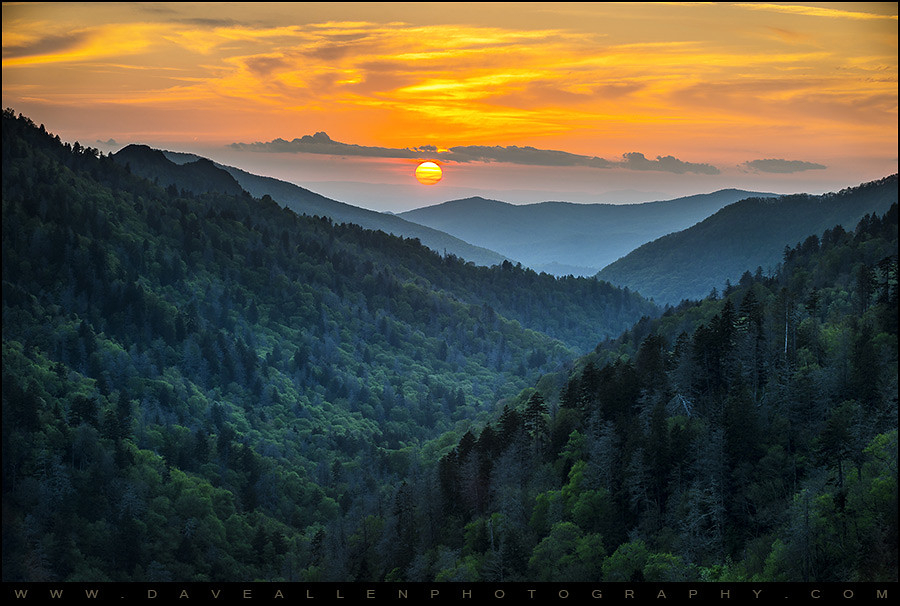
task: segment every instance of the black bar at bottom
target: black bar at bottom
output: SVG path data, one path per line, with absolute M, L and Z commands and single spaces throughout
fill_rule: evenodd
M 838 600 L 844 603 L 885 604 L 899 597 L 897 582 L 873 583 L 545 583 L 282 583 L 277 582 L 185 583 L 22 583 L 6 582 L 4 586 L 6 598 L 14 604 L 37 603 L 66 604 L 97 603 L 142 604 L 148 606 L 178 603 L 189 604 L 217 604 L 239 600 L 249 605 L 262 603 L 350 604 L 370 603 L 413 604 L 461 604 L 489 602 L 495 604 L 558 604 L 613 603 L 620 604 L 688 602 L 697 604 L 716 603 L 721 604 L 755 602 L 767 604 L 776 601 L 783 604 L 810 603 Z

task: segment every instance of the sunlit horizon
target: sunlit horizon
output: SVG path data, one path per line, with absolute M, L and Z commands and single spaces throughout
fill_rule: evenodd
M 609 192 L 632 190 L 669 196 L 733 187 L 769 191 L 828 191 L 897 172 L 897 3 L 698 4 L 670 3 L 525 3 L 510 12 L 508 4 L 265 3 L 217 5 L 212 16 L 207 4 L 77 3 L 4 3 L 3 8 L 3 103 L 64 137 L 112 152 L 131 142 L 190 152 L 297 183 L 355 181 L 412 189 L 417 184 L 406 162 L 440 158 L 445 170 L 439 193 L 529 191 L 534 195 L 510 196 L 517 202 L 573 196 L 576 202 L 607 201 Z M 423 204 L 421 189 L 402 194 L 405 208 Z

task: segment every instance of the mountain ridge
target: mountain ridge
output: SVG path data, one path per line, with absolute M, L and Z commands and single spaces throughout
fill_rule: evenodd
M 597 277 L 639 292 L 661 304 L 677 304 L 683 299 L 698 299 L 704 297 L 714 288 L 721 288 L 727 279 L 735 283 L 745 271 L 755 268 L 772 269 L 781 261 L 781 250 L 811 236 L 819 237 L 827 229 L 839 224 L 854 225 L 867 213 L 885 213 L 897 199 L 897 174 L 885 178 L 823 195 L 796 194 L 774 198 L 748 198 L 727 206 L 699 223 L 684 230 L 666 235 L 643 245 L 599 271 Z
M 362 208 L 324 196 L 298 185 L 270 177 L 252 174 L 239 168 L 212 162 L 215 166 L 227 173 L 244 189 L 256 197 L 268 195 L 284 206 L 301 214 L 312 216 L 326 216 L 337 222 L 352 223 L 368 229 L 374 229 L 398 236 L 417 239 L 435 252 L 452 254 L 478 265 L 489 266 L 496 265 L 511 259 L 492 250 L 471 244 L 444 232 L 403 219 L 395 214 L 387 214 Z M 177 164 L 184 164 L 199 156 L 190 153 L 161 150 L 165 157 Z
M 210 160 L 198 156 L 195 160 L 181 164 L 172 163 L 162 151 L 140 144 L 129 144 L 111 156 L 121 165 L 127 165 L 134 174 L 153 180 L 163 187 L 173 186 L 197 194 L 209 192 L 215 192 L 239 196 L 244 190 L 237 181 L 225 171 L 219 168 Z
M 3 582 L 133 582 L 460 582 L 897 582 L 897 206 L 881 217 L 866 215 L 853 233 L 836 226 L 783 252 L 785 263 L 771 276 L 749 274 L 719 296 L 661 311 L 636 294 L 590 278 L 555 278 L 506 262 L 488 269 L 435 253 L 415 241 L 295 213 L 266 196 L 195 193 L 143 179 L 95 150 L 69 146 L 10 110 L 3 112 L 2 165 Z M 611 336 L 580 357 L 563 343 L 601 324 Z
M 658 237 L 690 226 L 730 203 L 751 196 L 775 197 L 776 195 L 730 188 L 710 193 L 659 201 L 628 204 L 583 204 L 561 201 L 552 201 L 518 205 L 476 196 L 404 212 L 400 216 L 452 234 L 464 240 L 506 254 L 539 271 L 558 265 L 584 268 L 585 275 L 591 275 L 641 245 Z
M 556 278 L 504 263 L 488 268 L 438 254 L 414 240 L 293 212 L 265 196 L 198 193 L 138 176 L 110 157 L 60 140 L 7 109 L 2 124 L 3 382 L 3 581 L 186 581 L 283 580 L 288 565 L 292 581 L 357 576 L 334 569 L 315 554 L 344 528 L 352 534 L 362 529 L 439 444 L 442 434 L 470 422 L 603 339 L 660 310 L 637 295 L 593 279 Z
M 683 302 L 657 318 L 644 320 L 575 362 L 572 370 L 547 376 L 493 415 L 480 429 L 469 428 L 438 464 L 444 528 L 453 529 L 426 546 L 436 551 L 452 546 L 450 538 L 464 534 L 469 539 L 450 565 L 442 561 L 444 578 L 469 581 L 507 579 L 555 581 L 602 578 L 603 582 L 835 582 L 847 580 L 897 582 L 897 203 L 882 214 L 866 214 L 851 232 L 838 225 L 783 251 L 784 263 L 770 276 L 748 273 L 719 296 Z M 496 546 L 513 543 L 524 555 L 511 564 L 515 548 L 496 558 Z M 475 463 L 488 470 L 477 477 L 466 472 Z

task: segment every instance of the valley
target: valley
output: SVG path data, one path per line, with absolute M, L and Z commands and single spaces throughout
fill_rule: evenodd
M 648 229 L 667 229 L 666 213 L 695 209 L 680 233 L 655 241 L 647 230 L 633 244 L 671 277 L 699 272 L 717 285 L 709 296 L 659 294 L 653 300 L 595 277 L 553 276 L 512 255 L 476 251 L 465 238 L 421 231 L 401 218 L 354 209 L 295 186 L 144 147 L 109 156 L 61 139 L 11 109 L 3 113 L 3 581 L 219 582 L 223 580 L 414 582 L 509 582 L 574 580 L 642 582 L 896 581 L 897 239 L 896 176 L 829 195 L 765 198 L 751 192 L 723 192 L 602 212 L 641 213 Z M 731 280 L 741 256 L 726 264 L 717 242 L 734 238 L 736 224 L 773 259 L 770 271 L 747 265 Z M 470 199 L 446 205 L 468 209 L 456 217 L 488 210 L 515 227 L 504 203 Z M 704 246 L 720 257 L 722 270 L 693 265 Z M 610 242 L 624 241 L 625 219 L 606 219 Z M 565 214 L 551 203 L 523 210 Z M 551 220 L 521 222 L 521 235 Z M 771 245 L 769 233 L 794 244 Z M 492 224 L 481 214 L 472 228 Z M 569 235 L 572 245 L 594 240 Z M 773 221 L 794 231 L 770 230 Z

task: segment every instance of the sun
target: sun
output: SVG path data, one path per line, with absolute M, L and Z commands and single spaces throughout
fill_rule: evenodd
M 429 161 L 425 161 L 418 165 L 415 171 L 415 175 L 418 181 L 422 183 L 422 184 L 431 185 L 438 183 L 442 178 L 442 169 L 435 162 Z

